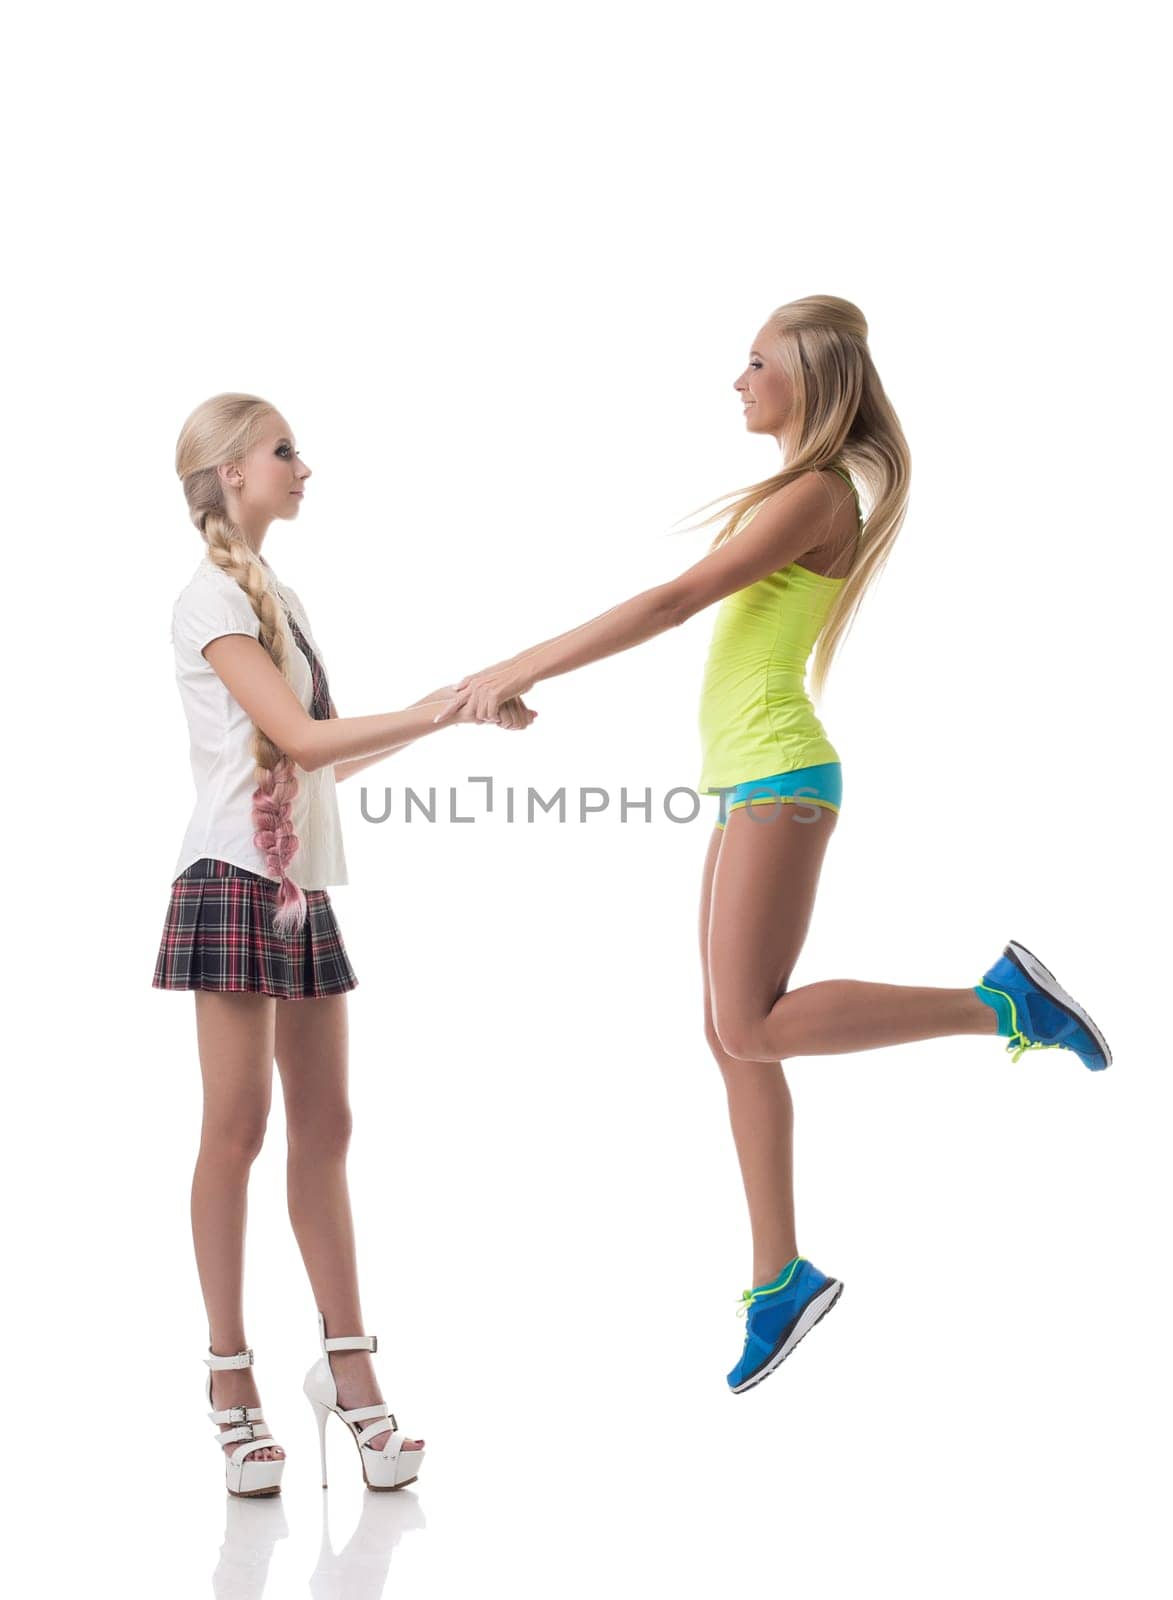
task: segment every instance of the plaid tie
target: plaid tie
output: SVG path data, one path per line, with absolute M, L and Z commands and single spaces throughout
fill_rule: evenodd
M 334 712 L 324 669 L 287 608 L 286 615 L 294 640 L 305 656 L 311 668 L 312 680 L 312 689 L 311 716 L 316 720 L 328 720 Z

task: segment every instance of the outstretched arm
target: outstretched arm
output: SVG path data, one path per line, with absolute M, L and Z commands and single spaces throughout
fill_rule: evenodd
M 313 719 L 259 641 L 245 634 L 230 633 L 216 636 L 203 647 L 203 654 L 241 707 L 279 750 L 286 752 L 306 772 L 366 757 L 377 757 L 436 731 L 435 711 L 453 705 L 449 685 L 401 710 L 360 717 Z M 474 721 L 470 712 L 459 709 L 451 720 Z M 516 724 L 512 709 L 500 718 L 507 727 Z M 526 721 L 534 715 L 523 708 Z M 498 714 L 484 720 L 499 721 Z
M 461 680 L 450 703 L 435 718 L 439 724 L 471 706 L 474 720 L 491 720 L 507 698 L 526 693 L 534 684 L 635 646 L 684 621 L 719 600 L 815 550 L 828 538 L 834 503 L 830 489 L 816 471 L 801 475 L 764 501 L 748 526 L 674 579 L 639 594 L 578 627 L 536 645 L 507 660 Z
M 333 768 L 335 782 L 339 783 L 410 744 L 413 740 L 401 739 L 374 753 L 335 764 Z M 499 725 L 507 730 L 521 729 L 529 726 L 538 714 L 527 707 L 519 698 L 503 702 L 498 719 Z M 430 705 L 434 712 L 440 705 L 446 705 L 453 695 L 453 685 L 445 685 L 412 704 L 417 706 Z M 339 714 L 331 699 L 331 718 L 336 718 Z M 463 720 L 474 720 L 470 717 Z

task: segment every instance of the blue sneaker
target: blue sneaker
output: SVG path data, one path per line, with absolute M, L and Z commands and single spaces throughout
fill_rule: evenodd
M 1025 947 L 1012 940 L 1005 946 L 1003 955 L 985 974 L 973 991 L 996 1011 L 999 1019 L 998 1033 L 1011 1039 L 1007 1047 L 1015 1063 L 1028 1048 L 1061 1048 L 1073 1051 L 1090 1070 L 1103 1070 L 1113 1061 L 1107 1041 L 1094 1022 L 1058 983 L 1051 972 Z
M 755 1385 L 772 1372 L 803 1337 L 835 1303 L 842 1291 L 842 1283 L 823 1274 L 805 1258 L 798 1256 L 772 1282 L 744 1292 L 738 1314 L 747 1313 L 747 1326 L 743 1353 L 737 1365 L 726 1377 L 732 1392 L 737 1393 Z

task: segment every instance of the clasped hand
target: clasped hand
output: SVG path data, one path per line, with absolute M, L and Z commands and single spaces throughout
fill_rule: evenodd
M 458 683 L 444 686 L 429 698 L 438 698 L 444 702 L 432 720 L 437 724 L 448 722 L 491 722 L 509 730 L 528 727 L 538 714 L 525 705 L 522 695 L 532 687 L 533 679 L 518 659 L 514 658 L 463 678 Z

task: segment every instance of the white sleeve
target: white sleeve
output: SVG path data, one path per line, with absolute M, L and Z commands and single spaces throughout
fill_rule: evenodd
M 192 584 L 181 594 L 174 607 L 172 621 L 172 643 L 199 655 L 205 646 L 215 638 L 228 634 L 244 634 L 254 638 L 260 638 L 260 623 L 245 592 L 232 581 L 205 581 Z

